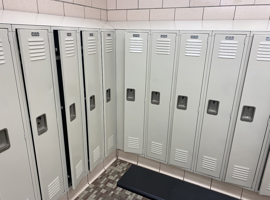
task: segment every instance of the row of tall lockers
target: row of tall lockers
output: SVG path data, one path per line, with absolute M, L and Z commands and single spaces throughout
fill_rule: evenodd
M 0 161 L 1 165 L 0 176 L 0 199 L 47 200 L 57 200 L 71 187 L 76 188 L 82 178 L 86 176 L 88 172 L 93 170 L 98 164 L 116 148 L 116 129 L 115 110 L 116 104 L 115 71 L 115 34 L 113 30 L 82 30 L 77 28 L 26 26 L 4 26 L 0 27 L 0 90 L 1 94 L 0 103 Z
M 180 167 L 184 169 L 250 189 L 257 190 L 258 183 L 263 170 L 269 144 L 268 137 L 269 133 L 268 124 L 270 113 L 270 93 L 268 89 L 270 82 L 270 33 L 234 32 L 196 31 L 172 31 L 168 32 L 156 31 L 136 31 L 120 30 L 117 39 L 124 41 L 123 53 L 125 54 L 124 79 L 124 151 L 139 154 L 152 159 Z M 268 196 L 270 192 L 268 184 L 270 177 L 269 174 L 267 184 L 260 187 L 268 187 Z

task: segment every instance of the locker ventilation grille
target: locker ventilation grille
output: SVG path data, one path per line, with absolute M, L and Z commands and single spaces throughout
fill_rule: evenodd
M 66 57 L 73 57 L 75 54 L 75 47 L 74 38 L 72 37 L 68 37 L 70 38 L 65 38 L 65 47 Z
M 112 148 L 114 143 L 114 139 L 113 134 L 108 140 L 108 150 Z
M 137 149 L 139 149 L 139 138 L 133 137 L 128 137 L 128 148 Z
M 60 188 L 59 177 L 58 177 L 52 181 L 48 186 L 48 193 L 49 199 L 52 199 L 60 190 Z
M 237 179 L 243 181 L 247 181 L 249 175 L 249 171 L 250 169 L 245 167 L 234 165 L 233 173 L 232 174 L 232 178 Z
M 96 41 L 94 37 L 88 37 L 88 55 L 95 54 L 96 54 Z
M 188 153 L 188 151 L 183 150 L 179 149 L 175 149 L 175 161 L 186 163 L 187 163 Z
M 200 40 L 192 40 L 188 39 L 186 42 L 186 44 L 185 55 L 187 56 L 200 57 L 201 49 L 202 45 L 202 41 Z
M 212 171 L 216 171 L 217 159 L 206 156 L 203 156 L 202 167 L 202 168 Z
M 82 160 L 76 165 L 76 179 L 78 179 L 81 175 L 83 171 L 83 167 Z
M 155 154 L 162 156 L 162 144 L 161 143 L 153 142 L 152 140 L 151 145 L 151 151 L 154 155 Z
M 227 41 L 221 41 L 220 43 L 219 52 L 219 56 L 217 57 L 221 58 L 230 59 L 235 59 L 237 51 L 238 45 L 238 41 L 229 41 L 225 40 Z
M 257 54 L 257 60 L 260 61 L 270 61 L 270 42 L 260 42 L 260 43 Z
M 130 53 L 142 53 L 143 49 L 143 38 L 130 38 Z
M 105 46 L 106 50 L 106 53 L 108 53 L 112 52 L 113 48 L 112 38 L 110 37 L 106 37 L 106 48 Z
M 1 38 L 0 41 L 0 64 L 4 64 L 5 62 L 4 52 Z
M 45 46 L 44 39 L 42 38 L 29 38 L 28 41 L 30 57 L 30 60 L 33 61 L 44 60 L 46 58 L 45 51 Z
M 269 190 L 270 192 L 270 181 L 269 179 L 267 190 Z
M 94 164 L 100 157 L 100 146 L 98 146 L 93 152 L 93 156 Z
M 171 54 L 170 53 L 170 46 L 171 40 L 169 39 L 157 39 L 156 48 L 156 54 L 167 55 Z

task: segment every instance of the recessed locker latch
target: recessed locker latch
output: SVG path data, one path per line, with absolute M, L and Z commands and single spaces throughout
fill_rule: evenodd
M 240 120 L 243 121 L 248 122 L 252 122 L 254 118 L 256 108 L 252 106 L 243 106 L 242 112 Z
M 90 96 L 90 111 L 94 110 L 95 108 L 95 95 L 91 95 L 93 96 Z
M 129 101 L 135 101 L 135 89 L 131 89 L 129 88 L 128 87 L 127 91 L 126 95 L 127 93 L 126 100 Z
M 160 103 L 160 92 L 154 91 L 152 91 L 151 99 L 151 103 L 157 105 L 161 104 Z
M 76 106 L 74 102 L 73 105 L 72 103 L 69 107 L 70 113 L 70 121 L 74 121 L 72 120 L 76 119 Z
M 106 92 L 106 101 L 107 103 L 111 101 L 111 89 L 107 89 Z
M 207 113 L 213 115 L 218 115 L 219 105 L 219 101 L 213 100 L 209 100 L 207 109 Z
M 179 94 L 177 102 L 177 109 L 186 110 L 187 109 L 188 97 L 186 96 L 180 96 Z
M 47 114 L 43 114 L 41 115 L 36 118 L 36 122 L 37 126 L 38 135 L 42 135 L 44 133 L 48 130 L 46 115 Z
M 0 130 L 0 153 L 1 153 L 9 149 L 11 145 L 10 146 L 9 134 L 8 136 L 8 131 L 5 127 L 5 129 Z

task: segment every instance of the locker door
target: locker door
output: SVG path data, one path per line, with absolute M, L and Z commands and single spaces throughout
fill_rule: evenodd
M 105 134 L 105 156 L 107 157 L 116 147 L 116 83 L 115 76 L 116 78 L 115 65 L 115 33 L 112 31 L 103 31 L 102 34 L 102 60 L 103 68 L 104 94 L 104 112 Z
M 63 173 L 62 168 L 59 135 L 57 124 L 56 103 L 53 88 L 54 88 L 52 74 L 52 68 L 50 54 L 50 49 L 48 39 L 48 31 L 44 30 L 28 30 L 18 29 L 18 35 L 21 52 L 21 56 L 24 74 L 25 84 L 27 95 L 31 121 L 37 162 L 42 195 L 43 199 L 57 200 L 64 192 L 63 179 Z
M 261 195 L 265 195 L 270 196 L 270 156 L 269 154 L 267 161 L 264 172 L 262 180 L 260 187 L 259 194 Z
M 28 157 L 26 142 L 24 137 L 25 131 L 22 122 L 22 115 L 18 95 L 12 58 L 10 46 L 8 39 L 8 31 L 5 29 L 0 29 L 0 92 L 1 96 L 0 101 L 0 159 L 1 166 L 0 175 L 0 199 L 12 199 L 35 200 Z
M 82 31 L 83 49 L 84 70 L 85 78 L 85 85 L 87 108 L 88 130 L 89 158 L 90 156 L 90 170 L 92 171 L 102 160 L 104 156 L 103 137 L 103 111 L 102 88 L 102 80 L 101 57 L 100 40 L 99 35 L 97 31 Z
M 175 95 L 175 103 L 173 108 L 174 112 L 173 121 L 172 135 L 171 142 L 171 150 L 170 163 L 175 165 L 190 169 L 192 161 L 195 136 L 197 128 L 197 121 L 198 111 L 200 104 L 200 99 L 203 79 L 203 75 L 205 67 L 205 63 L 207 51 L 208 42 L 208 34 L 181 34 L 181 41 L 177 80 L 177 83 Z
M 226 177 L 226 181 L 229 182 L 246 187 L 251 187 L 253 182 L 261 151 L 265 136 L 266 129 L 270 113 L 270 94 L 267 90 L 270 84 L 270 53 L 269 55 L 270 47 L 269 35 L 255 35 L 253 39 L 252 47 L 250 55 L 246 77 L 240 105 L 238 113 L 238 117 L 235 130 L 229 162 Z
M 158 33 L 154 33 L 152 37 L 151 69 L 150 75 L 149 106 L 148 120 L 147 145 L 147 156 L 161 160 L 165 161 L 166 157 L 167 141 L 168 134 L 169 112 L 171 89 L 173 72 L 174 64 L 174 59 L 176 38 L 176 34 Z
M 145 100 L 146 84 L 147 62 L 147 43 L 148 33 L 126 33 L 125 36 L 125 118 L 124 131 L 125 135 L 124 148 L 125 151 L 139 154 L 143 153 L 144 124 Z
M 82 110 L 81 100 L 80 85 L 79 68 L 77 46 L 76 31 L 59 31 L 59 42 L 61 62 L 62 75 L 64 92 L 65 106 L 67 128 L 68 138 L 68 142 L 70 158 L 70 162 L 72 181 L 72 185 L 74 190 L 80 181 L 84 176 L 84 165 L 85 161 L 84 150 L 84 136 L 82 120 L 82 115 L 84 114 Z
M 230 121 L 230 116 L 232 111 L 237 84 L 242 58 L 244 47 L 245 35 L 229 35 L 217 34 L 215 37 L 210 73 L 208 83 L 208 89 L 206 98 L 204 115 L 203 120 L 197 165 L 197 171 L 218 178 L 220 174 L 222 163 Z

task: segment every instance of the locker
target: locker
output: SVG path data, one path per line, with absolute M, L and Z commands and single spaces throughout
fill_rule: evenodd
M 177 81 L 174 100 L 173 115 L 173 120 L 170 156 L 170 164 L 176 165 L 185 168 L 191 169 L 195 139 L 195 137 L 197 130 L 198 112 L 200 105 L 201 92 L 207 52 L 209 34 L 186 33 L 181 35 L 180 44 L 180 51 L 177 77 Z
M 103 77 L 103 85 L 104 107 L 104 113 L 105 135 L 105 156 L 107 157 L 116 147 L 116 82 L 115 75 L 116 77 L 115 66 L 115 31 L 102 31 L 101 35 L 102 37 L 102 55 Z
M 147 52 L 148 50 L 147 45 L 148 33 L 137 32 L 126 32 L 125 37 L 125 110 L 124 131 L 125 135 L 124 148 L 125 151 L 139 154 L 143 154 L 144 125 L 145 103 L 146 84 L 147 64 Z
M 215 34 L 210 70 L 206 99 L 204 107 L 203 119 L 201 131 L 197 164 L 196 171 L 206 174 L 213 177 L 219 178 L 222 166 L 225 148 L 231 122 L 231 114 L 233 111 L 233 106 L 235 102 L 235 97 L 242 60 L 246 35 L 242 34 L 236 35 L 227 35 L 219 33 L 220 34 Z
M 270 47 L 269 35 L 254 35 L 252 45 L 245 82 L 238 114 L 230 156 L 228 166 L 226 177 L 226 181 L 232 183 L 245 187 L 251 187 L 253 182 L 261 153 L 263 144 L 266 137 L 266 133 L 270 112 L 270 93 L 265 89 L 269 87 L 270 83 L 270 68 L 269 70 L 270 53 L 269 55 Z
M 57 200 L 64 192 L 64 188 L 63 169 L 61 160 L 60 133 L 58 129 L 56 108 L 57 104 L 55 101 L 54 89 L 52 73 L 52 67 L 50 53 L 50 48 L 48 38 L 48 30 L 38 30 L 18 29 L 18 36 L 23 70 L 29 110 L 36 155 L 39 176 L 41 191 L 43 199 L 48 199 Z
M 104 139 L 103 124 L 103 111 L 102 88 L 102 76 L 101 59 L 100 36 L 98 31 L 82 31 L 83 58 L 84 67 L 85 87 L 87 111 L 88 139 L 89 148 L 90 166 L 91 171 L 103 160 L 104 156 L 104 148 L 103 143 Z
M 261 183 L 259 191 L 259 194 L 262 195 L 270 196 L 270 160 L 269 151 L 268 154 L 268 159 L 267 159 L 265 168 Z
M 169 120 L 169 111 L 172 80 L 173 75 L 175 50 L 176 37 L 176 33 L 153 33 L 152 37 L 151 60 L 151 64 L 149 86 L 149 102 L 147 136 L 147 156 L 153 158 L 163 161 L 165 161 L 166 157 L 167 147 L 168 128 Z

